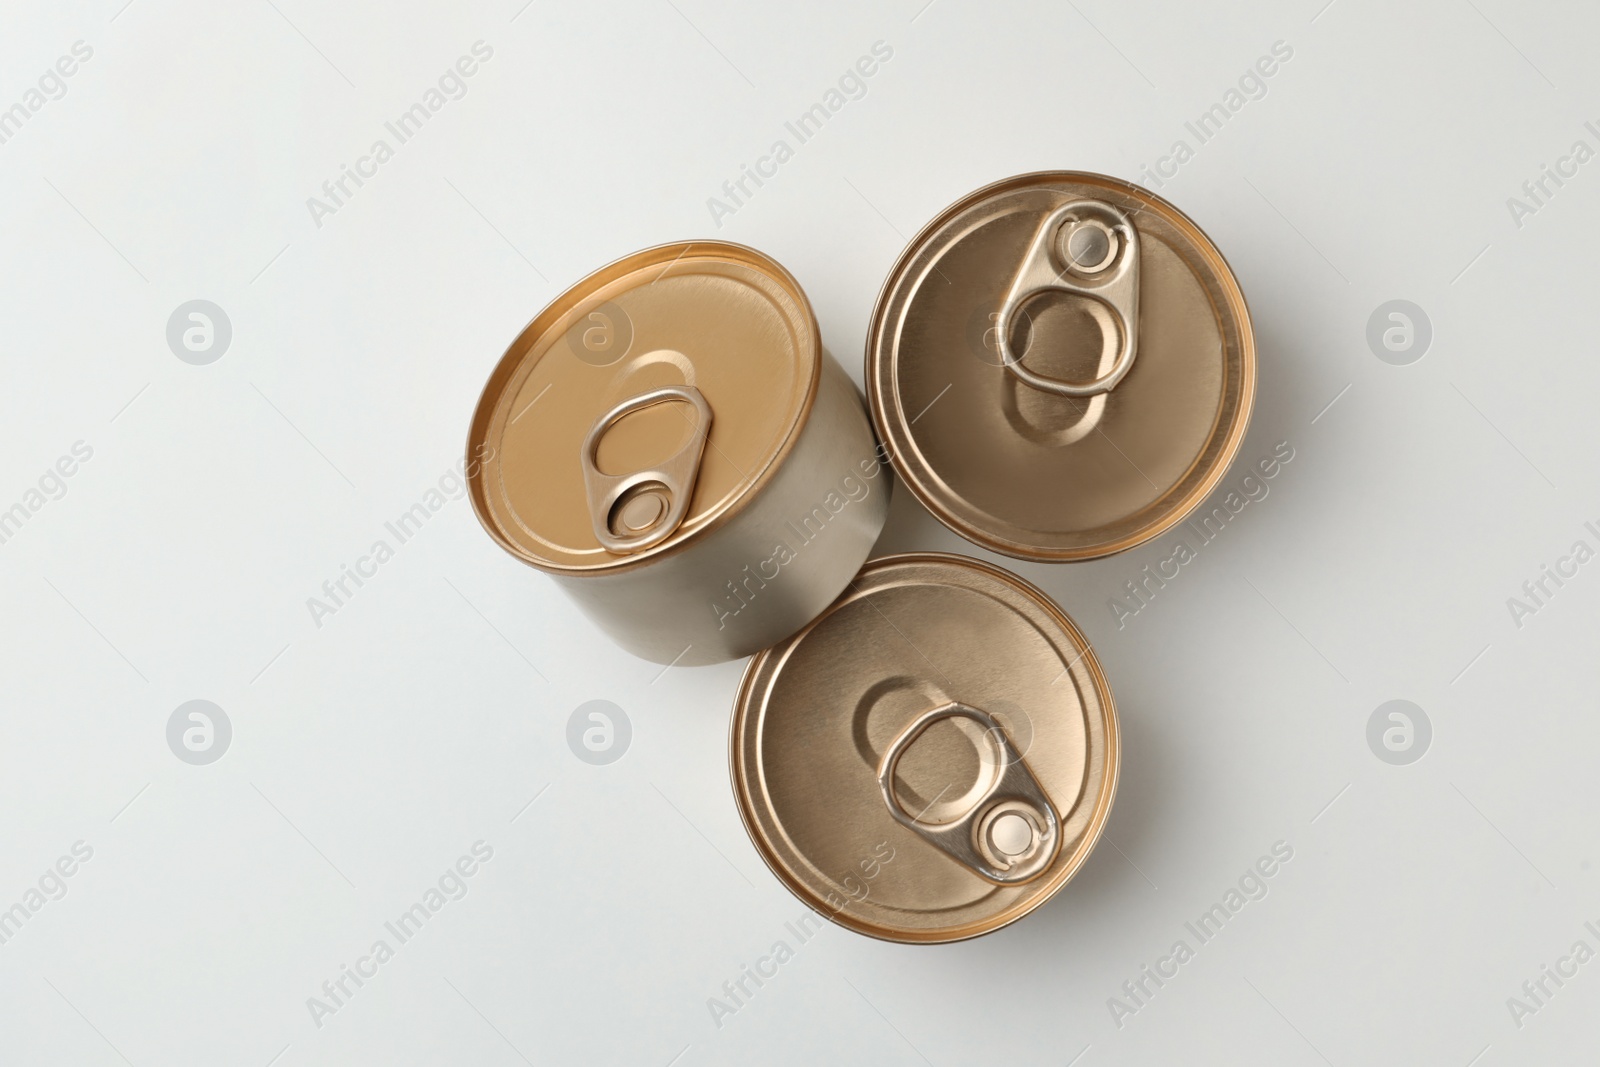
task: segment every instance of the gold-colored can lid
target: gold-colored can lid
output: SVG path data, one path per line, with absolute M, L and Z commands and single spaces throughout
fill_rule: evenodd
M 1077 172 L 1048 172 L 1012 177 L 979 190 L 947 208 L 914 238 L 891 272 L 877 302 L 868 336 L 866 378 L 872 417 L 901 478 L 938 519 L 968 539 L 1000 553 L 1038 561 L 1083 560 L 1128 549 L 1174 526 L 1215 487 L 1239 449 L 1253 403 L 1257 357 L 1248 309 L 1232 270 L 1206 235 L 1175 207 L 1141 187 L 1107 176 Z
M 739 810 L 755 845 L 773 872 L 810 907 L 847 928 L 889 941 L 935 943 L 975 937 L 1016 920 L 1042 904 L 1077 872 L 1103 831 L 1120 769 L 1117 721 L 1109 686 L 1083 634 L 1045 594 L 1011 573 L 970 558 L 945 554 L 906 554 L 871 561 L 835 603 L 797 635 L 753 657 L 738 692 L 731 732 L 730 769 Z
M 771 258 L 745 246 L 708 241 L 659 246 L 635 253 L 596 271 L 560 295 L 521 332 L 492 373 L 471 423 L 467 453 L 477 461 L 469 489 L 484 528 L 508 551 L 543 570 L 568 574 L 608 572 L 641 566 L 725 522 L 770 479 L 794 445 L 815 400 L 822 356 L 820 335 L 809 303 L 797 281 Z

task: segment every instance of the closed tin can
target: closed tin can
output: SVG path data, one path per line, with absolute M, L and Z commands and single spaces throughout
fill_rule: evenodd
M 803 630 L 751 660 L 738 693 L 731 730 L 730 763 L 735 797 L 751 839 L 773 872 L 808 906 L 846 928 L 889 941 L 931 943 L 960 940 L 995 930 L 1040 906 L 1078 871 L 1104 829 L 1116 788 L 1120 752 L 1115 710 L 1107 682 L 1085 637 L 1046 595 L 1013 574 L 969 558 L 944 554 L 907 554 L 870 561 L 845 593 Z
M 814 316 L 800 285 L 775 261 L 749 248 L 718 242 L 695 242 L 650 248 L 603 267 L 560 295 L 521 332 L 490 376 L 472 422 L 467 451 L 479 462 L 469 487 L 484 529 L 508 552 L 550 575 L 598 626 L 629 652 L 660 663 L 707 664 L 749 655 L 794 633 L 838 595 L 865 559 L 886 518 L 890 483 L 856 386 L 822 347 Z
M 898 473 L 929 510 L 953 531 L 996 552 L 1037 561 L 1085 560 L 1132 548 L 1177 524 L 1218 484 L 1242 442 L 1255 394 L 1256 352 L 1248 308 L 1232 270 L 1206 235 L 1175 207 L 1141 187 L 1114 178 L 1081 172 L 1048 172 L 1013 177 L 978 190 L 949 207 L 914 238 L 890 273 L 876 305 L 868 335 L 866 380 L 873 419 Z

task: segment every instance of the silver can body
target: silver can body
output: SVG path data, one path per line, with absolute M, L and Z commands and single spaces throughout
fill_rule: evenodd
M 845 589 L 869 554 L 887 518 L 893 476 L 880 451 L 858 389 L 830 355 L 823 352 L 816 398 L 799 438 L 774 475 L 725 522 L 636 567 L 591 574 L 552 574 L 555 581 L 604 632 L 633 655 L 662 664 L 705 665 L 749 656 L 793 634 L 818 615 Z

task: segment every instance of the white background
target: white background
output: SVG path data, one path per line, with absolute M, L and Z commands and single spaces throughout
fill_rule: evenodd
M 1506 603 L 1600 519 L 1592 316 L 1600 162 L 1590 162 L 1519 228 L 1505 202 L 1600 120 L 1592 10 L 1501 1 L 998 5 L 956 0 L 780 9 L 682 0 L 562 7 L 544 0 L 422 5 L 107 0 L 7 6 L 0 29 L 0 109 L 15 103 L 79 39 L 94 55 L 0 150 L 0 509 L 19 502 L 78 440 L 94 454 L 0 549 L 3 600 L 0 909 L 17 902 L 80 839 L 94 855 L 0 950 L 0 1062 L 73 1064 L 968 1063 L 1550 1064 L 1588 1062 L 1600 1003 L 1600 962 L 1589 962 L 1519 1027 L 1506 1003 L 1600 919 L 1595 853 L 1598 562 L 1516 626 Z M 1115 690 L 1126 745 L 1121 786 L 1105 840 L 1076 881 L 1026 921 L 971 943 L 927 949 L 881 944 L 832 927 L 800 947 L 783 927 L 804 910 L 766 870 L 740 825 L 727 780 L 725 731 L 741 664 L 665 671 L 612 649 L 545 578 L 501 552 L 455 499 L 320 628 L 306 604 L 457 463 L 479 389 L 507 342 L 559 290 L 613 257 L 662 241 L 715 235 L 763 248 L 799 276 L 829 345 L 854 376 L 880 281 L 912 232 L 957 196 L 1014 172 L 1072 167 L 1137 178 L 1277 40 L 1293 57 L 1162 190 L 1210 233 L 1234 265 L 1256 316 L 1261 387 L 1241 466 L 1288 441 L 1296 457 L 1201 556 L 1120 630 L 1107 601 L 1173 538 L 1092 565 L 1011 565 L 1055 596 L 1091 636 Z M 1119 1028 L 1107 1003 L 1279 840 L 1295 850 L 1269 887 Z M 468 887 L 319 1027 L 306 1003 L 480 839 L 495 850 Z M 494 55 L 430 122 L 319 228 L 305 204 L 480 39 Z M 719 229 L 706 204 L 880 40 L 893 59 Z M 591 698 L 625 708 L 634 737 L 620 762 L 590 767 L 566 746 L 567 716 Z M 1397 297 L 1426 309 L 1435 339 L 1419 363 L 1393 367 L 1367 347 L 1368 315 Z M 1367 718 L 1394 697 L 1415 701 L 1434 725 L 1424 759 L 1391 767 L 1367 747 Z M 214 700 L 234 726 L 224 758 L 192 767 L 167 747 L 167 718 L 187 699 Z M 234 339 L 216 363 L 190 366 L 167 347 L 168 315 L 197 297 L 226 309 Z M 782 937 L 797 955 L 719 1029 L 706 1001 Z M 937 525 L 902 489 L 880 548 L 977 551 Z

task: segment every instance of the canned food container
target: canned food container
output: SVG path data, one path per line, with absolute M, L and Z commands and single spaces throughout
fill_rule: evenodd
M 889 941 L 935 943 L 970 938 L 1004 926 L 1043 904 L 1074 875 L 1102 835 L 1120 770 L 1117 721 L 1109 686 L 1085 637 L 1046 595 L 1011 573 L 963 556 L 910 553 L 871 561 L 840 598 L 800 632 L 753 657 L 737 695 L 730 737 L 730 766 L 736 800 L 750 837 L 773 872 L 808 906 L 848 928 Z
M 475 510 L 488 534 L 513 555 L 550 575 L 595 623 L 628 651 L 659 663 L 706 664 L 749 655 L 790 635 L 819 614 L 853 578 L 885 522 L 892 478 L 882 464 L 860 393 L 824 349 L 810 305 L 796 280 L 772 259 L 743 246 L 709 241 L 660 246 L 631 255 L 589 275 L 553 301 L 517 336 L 489 379 L 472 422 L 467 451 L 480 462 L 469 485 Z
M 949 207 L 913 239 L 890 273 L 877 303 L 868 334 L 866 380 L 873 419 L 899 475 L 929 510 L 953 531 L 993 551 L 1040 562 L 1091 559 L 1135 547 L 1177 524 L 1216 486 L 1239 449 L 1253 403 L 1256 373 L 1255 342 L 1245 299 L 1227 262 L 1198 226 L 1169 203 L 1141 187 L 1114 178 L 1082 172 L 1048 172 L 1013 177 L 978 190 Z

